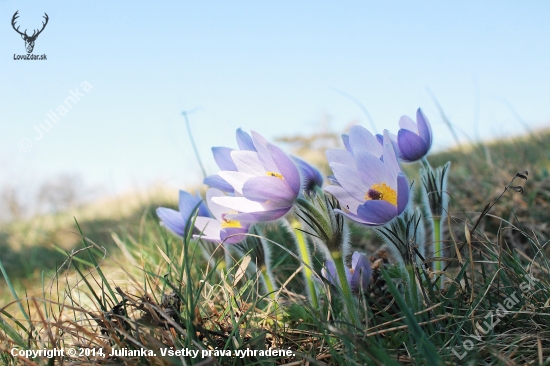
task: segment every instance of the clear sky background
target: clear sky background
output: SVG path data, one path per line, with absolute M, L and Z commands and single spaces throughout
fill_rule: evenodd
M 234 132 L 237 127 L 256 130 L 270 139 L 283 135 L 314 132 L 326 114 L 332 116 L 332 129 L 342 130 L 354 120 L 370 128 L 369 120 L 353 102 L 334 91 L 336 87 L 364 103 L 380 132 L 385 128 L 396 131 L 399 117 L 422 107 L 432 124 L 435 135 L 434 150 L 454 144 L 429 94 L 431 89 L 464 139 L 492 139 L 526 132 L 518 120 L 518 114 L 531 129 L 547 125 L 550 120 L 550 2 L 544 1 L 363 1 L 351 2 L 305 1 L 59 1 L 0 1 L 0 6 L 0 181 L 29 187 L 61 172 L 80 172 L 88 185 L 100 185 L 112 193 L 160 182 L 180 187 L 200 181 L 201 175 L 186 134 L 181 111 L 201 108 L 191 115 L 192 129 L 209 173 L 217 170 L 210 153 L 210 146 L 235 146 Z M 37 40 L 33 54 L 47 54 L 47 61 L 14 61 L 13 54 L 25 54 L 24 42 L 9 24 L 15 11 L 19 10 L 21 30 L 40 27 L 44 11 L 49 15 L 49 23 Z M 49 111 L 54 110 L 85 81 L 94 87 L 39 141 L 34 127 L 44 122 Z M 33 143 L 30 151 L 21 151 L 20 141 L 25 137 Z

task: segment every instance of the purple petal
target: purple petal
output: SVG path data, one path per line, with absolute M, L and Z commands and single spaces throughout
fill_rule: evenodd
M 398 215 L 402 213 L 406 207 L 409 201 L 409 184 L 404 174 L 403 173 L 399 173 L 397 179 L 398 211 Z
M 185 234 L 184 233 L 186 223 L 179 212 L 172 209 L 160 207 L 156 211 L 157 215 L 160 219 L 165 227 L 166 227 L 171 231 L 177 235 L 181 237 Z
M 327 180 L 328 180 L 330 184 L 334 185 L 341 186 L 340 184 L 334 175 L 329 175 L 328 177 L 327 175 Z
M 219 240 L 220 236 L 221 225 L 219 221 L 215 219 L 211 218 L 200 217 L 196 217 L 195 222 L 195 228 L 201 232 L 204 237 L 215 238 Z
M 334 285 L 334 286 L 341 287 L 337 271 L 335 264 L 332 260 L 328 260 L 325 262 L 326 270 L 327 271 L 322 271 L 322 275 Z M 346 279 L 348 283 L 350 283 L 352 275 L 346 265 L 345 267 Z
M 359 206 L 357 211 L 357 215 L 362 219 L 367 222 L 371 222 L 375 225 L 382 225 L 390 221 L 397 216 L 397 207 L 388 202 L 383 200 L 370 200 Z
M 253 212 L 266 211 L 266 208 L 260 203 L 249 200 L 244 197 L 234 197 L 227 196 L 223 197 L 213 197 L 211 201 L 217 204 L 228 208 L 228 209 L 246 213 Z
M 252 130 L 252 138 L 254 142 L 254 146 L 255 146 L 258 153 L 258 157 L 261 163 L 265 170 L 263 171 L 270 171 L 280 173 L 276 164 L 273 160 L 270 153 L 268 149 L 268 141 L 262 136 L 256 132 Z
M 246 224 L 250 225 L 259 222 L 265 222 L 277 220 L 287 214 L 292 207 L 287 207 L 285 208 L 280 208 L 280 209 L 258 212 L 243 213 L 227 215 L 226 217 L 231 220 L 236 220 L 242 223 L 240 225 Z
M 234 151 L 230 154 L 236 166 L 236 170 L 240 172 L 249 174 L 257 176 L 262 176 L 266 174 L 266 170 L 258 157 L 258 153 L 251 151 Z
M 401 154 L 401 158 L 406 161 L 411 162 L 415 161 L 423 157 L 428 151 L 428 147 L 425 142 L 420 136 L 415 133 L 405 129 L 401 129 L 398 133 L 398 142 L 399 150 Z
M 401 171 L 401 167 L 400 167 L 396 151 L 392 142 L 390 138 L 387 129 L 384 132 L 384 158 L 383 156 L 384 163 L 389 174 L 390 179 L 389 183 L 391 183 L 392 188 L 396 189 L 395 182 L 397 176 Z
M 323 189 L 327 192 L 333 195 L 339 202 L 343 210 L 348 211 L 354 214 L 357 214 L 357 209 L 359 205 L 363 204 L 364 201 L 359 201 L 354 198 L 347 193 L 342 187 L 338 186 L 327 186 Z
M 417 123 L 419 134 L 426 143 L 428 151 L 431 147 L 432 143 L 432 133 L 430 124 L 427 118 L 423 113 L 420 107 L 417 111 Z
M 248 228 L 224 228 L 226 229 L 222 229 L 220 233 L 220 237 L 221 241 L 227 244 L 235 244 L 245 239 L 248 232 Z
M 301 184 L 304 191 L 309 191 L 313 190 L 317 186 L 322 188 L 323 182 L 323 177 L 318 169 L 317 169 L 305 161 L 297 157 L 291 156 L 292 160 L 296 163 L 301 174 Z
M 382 134 L 378 134 L 375 136 L 378 142 L 382 145 L 383 143 L 383 136 Z
M 355 160 L 352 154 L 348 151 L 340 149 L 328 149 L 325 153 L 327 159 L 329 163 L 338 163 L 350 166 L 351 167 L 356 168 Z
M 239 128 L 236 132 L 236 137 L 239 148 L 242 150 L 256 151 L 256 149 L 252 140 L 252 139 L 248 133 Z
M 344 211 L 339 209 L 335 209 L 334 212 L 341 214 L 358 223 L 369 226 L 378 226 L 381 224 L 377 223 L 374 223 L 363 219 L 357 215 L 353 213 Z
M 202 200 L 199 198 L 194 196 L 186 191 L 180 190 L 179 193 L 179 211 L 182 218 L 185 222 L 187 222 L 199 204 L 202 204 Z
M 203 182 L 204 184 L 213 188 L 216 188 L 222 191 L 230 193 L 234 193 L 234 188 L 226 181 L 220 176 L 218 175 L 212 175 L 205 178 L 204 178 Z
M 364 292 L 369 285 L 370 279 L 372 273 L 369 260 L 365 255 L 357 252 L 354 252 L 352 260 L 352 266 L 354 270 L 351 280 L 351 287 L 353 292 L 359 292 L 362 288 Z M 356 264 L 353 264 L 354 260 Z
M 250 174 L 240 172 L 230 171 L 220 171 L 218 174 L 221 178 L 225 180 L 228 184 L 232 186 L 235 191 L 242 194 L 242 188 L 245 182 L 249 179 L 255 176 Z
M 335 176 L 340 184 L 351 196 L 360 201 L 364 201 L 364 197 L 371 185 L 366 186 L 362 179 L 359 171 L 346 165 L 335 163 L 331 163 L 330 166 Z
M 352 149 L 350 144 L 349 141 L 349 135 L 347 134 L 342 134 L 342 139 L 346 150 L 350 153 L 352 153 Z
M 296 198 L 296 195 L 281 178 L 266 176 L 261 177 L 255 177 L 247 180 L 243 187 L 242 193 L 244 197 L 252 201 L 259 202 L 272 205 L 278 208 L 291 206 Z
M 379 158 L 365 151 L 357 151 L 357 155 L 354 155 L 358 169 L 361 173 L 360 176 L 365 186 L 370 188 L 373 184 L 382 183 L 387 183 L 390 187 L 395 188 L 395 183 L 386 163 L 381 161 Z M 364 190 L 363 195 L 367 192 Z
M 215 197 L 226 197 L 226 194 L 220 190 L 215 188 L 209 188 L 206 194 L 206 201 L 211 212 L 215 219 L 220 222 L 223 220 L 223 215 L 230 211 L 229 209 L 216 203 L 212 199 Z
M 268 150 L 272 158 L 275 162 L 278 168 L 279 173 L 283 176 L 285 182 L 295 194 L 296 197 L 299 194 L 301 185 L 300 180 L 300 175 L 298 170 L 296 166 L 290 158 L 281 149 L 274 145 L 268 143 Z
M 235 164 L 231 158 L 231 153 L 232 149 L 225 147 L 212 147 L 213 156 L 220 170 L 225 170 L 234 171 L 238 170 Z
M 351 146 L 353 155 L 355 156 L 357 151 L 360 150 L 367 151 L 376 156 L 380 157 L 383 153 L 382 145 L 378 141 L 372 133 L 362 126 L 356 125 L 351 128 L 349 133 L 350 139 L 350 146 Z
M 416 123 L 409 117 L 405 115 L 401 117 L 399 121 L 399 125 L 400 129 L 406 129 L 415 133 L 416 135 L 418 132 L 418 128 Z

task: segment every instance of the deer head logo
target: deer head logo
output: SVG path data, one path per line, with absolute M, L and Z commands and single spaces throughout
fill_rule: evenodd
M 43 22 L 42 29 L 38 30 L 34 30 L 33 34 L 30 37 L 27 33 L 27 30 L 24 32 L 19 31 L 19 25 L 16 29 L 16 20 L 19 16 L 17 10 L 12 19 L 12 26 L 15 31 L 20 34 L 22 38 L 25 42 L 25 46 L 28 54 L 32 53 L 35 43 L 37 37 L 44 29 L 47 24 L 49 19 L 47 14 L 45 12 L 45 22 Z

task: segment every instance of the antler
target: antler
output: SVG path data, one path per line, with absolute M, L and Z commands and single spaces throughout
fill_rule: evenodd
M 37 32 L 37 30 L 35 30 L 33 31 L 33 35 L 29 38 L 36 38 L 44 29 L 48 22 L 49 18 L 46 12 L 44 17 L 43 15 L 44 19 L 45 17 L 45 22 L 43 22 L 43 26 L 41 30 Z
M 19 16 L 18 15 L 18 11 L 16 11 L 12 18 L 12 26 L 14 30 L 18 33 L 23 36 L 23 35 L 27 36 L 26 34 L 26 30 L 25 29 L 25 33 L 20 32 L 19 29 L 19 25 L 16 29 L 16 20 Z

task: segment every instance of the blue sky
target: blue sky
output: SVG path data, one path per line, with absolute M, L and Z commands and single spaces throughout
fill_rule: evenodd
M 0 7 L 0 180 L 30 187 L 61 172 L 80 172 L 88 184 L 101 186 L 113 193 L 158 182 L 180 187 L 200 181 L 201 175 L 187 137 L 181 111 L 201 108 L 191 116 L 192 128 L 209 173 L 216 172 L 209 150 L 211 146 L 234 146 L 235 128 L 254 129 L 270 139 L 282 135 L 314 132 L 325 115 L 332 116 L 332 129 L 342 130 L 354 120 L 370 128 L 368 120 L 354 103 L 333 90 L 342 90 L 364 103 L 379 130 L 396 130 L 400 115 L 413 115 L 419 106 L 431 120 L 435 136 L 434 149 L 440 149 L 454 143 L 427 90 L 435 95 L 463 137 L 488 139 L 526 132 L 510 109 L 510 105 L 532 129 L 549 124 L 550 54 L 547 43 L 550 38 L 550 4 L 544 1 L 362 1 L 358 2 L 280 1 L 138 2 L 118 1 L 2 1 Z M 47 54 L 47 61 L 14 61 L 13 54 L 25 54 L 24 42 L 11 27 L 11 17 L 19 9 L 21 30 L 40 27 L 44 11 L 49 14 L 49 23 L 36 42 L 34 54 Z M 44 122 L 49 111 L 54 110 L 85 81 L 93 86 L 40 141 L 34 127 Z M 30 151 L 21 151 L 19 146 L 23 137 L 33 142 Z

